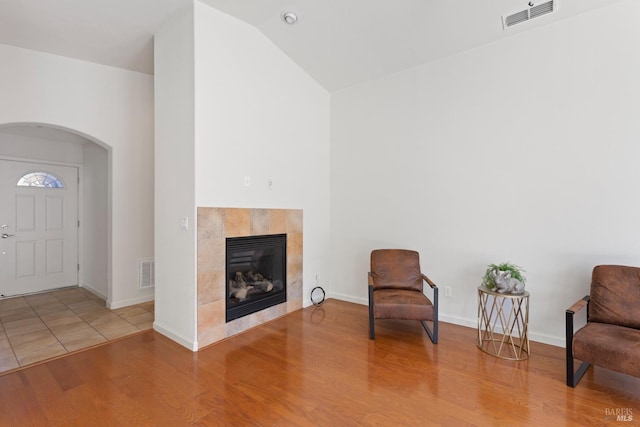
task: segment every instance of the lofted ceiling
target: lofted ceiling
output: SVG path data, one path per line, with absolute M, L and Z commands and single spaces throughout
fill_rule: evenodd
M 261 31 L 311 76 L 330 92 L 409 68 L 564 19 L 624 0 L 557 0 L 555 12 L 504 30 L 502 24 L 503 15 L 528 9 L 528 1 L 518 0 L 204 0 L 199 1 L 251 24 Z M 0 43 L 31 49 L 146 73 L 153 74 L 153 33 L 168 19 L 180 9 L 190 4 L 190 0 L 0 0 Z M 300 19 L 295 25 L 284 25 L 280 16 L 283 11 L 294 11 Z

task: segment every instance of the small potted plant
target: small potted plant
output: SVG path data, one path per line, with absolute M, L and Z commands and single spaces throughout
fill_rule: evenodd
M 520 267 L 508 262 L 499 264 L 490 264 L 487 269 L 483 277 L 482 285 L 486 288 L 500 293 L 517 294 L 523 294 L 526 280 L 523 274 L 524 270 Z

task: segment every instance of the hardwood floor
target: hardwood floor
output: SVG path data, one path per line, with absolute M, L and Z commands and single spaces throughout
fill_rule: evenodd
M 0 377 L 0 426 L 88 425 L 121 426 L 245 425 L 258 426 L 440 425 L 445 426 L 576 426 L 616 424 L 615 410 L 630 413 L 636 426 L 640 420 L 640 379 L 593 367 L 574 390 L 564 384 L 564 349 L 531 342 L 531 358 L 518 362 L 497 359 L 476 349 L 476 330 L 441 322 L 439 344 L 433 346 L 417 321 L 376 321 L 376 341 L 369 340 L 367 307 L 330 299 L 323 306 L 303 309 L 194 353 L 151 331 L 5 375 Z

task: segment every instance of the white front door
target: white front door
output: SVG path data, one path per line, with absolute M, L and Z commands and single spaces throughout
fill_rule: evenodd
M 43 291 L 78 284 L 78 167 L 71 167 L 0 159 L 0 296 L 10 296 Z M 45 172 L 59 179 L 62 184 L 62 188 L 17 185 L 20 178 L 32 172 Z

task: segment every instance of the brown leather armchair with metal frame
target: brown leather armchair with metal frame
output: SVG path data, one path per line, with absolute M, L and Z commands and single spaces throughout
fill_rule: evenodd
M 368 275 L 370 339 L 375 339 L 375 330 L 374 319 L 393 319 L 416 320 L 420 321 L 432 342 L 437 345 L 438 339 L 438 287 L 426 275 L 421 272 L 418 252 L 409 250 L 397 249 L 379 249 L 371 252 L 371 270 Z M 433 291 L 433 302 L 423 293 L 423 285 L 425 281 Z M 433 323 L 432 329 L 428 327 L 427 320 Z
M 640 303 L 640 268 L 636 267 L 613 265 L 600 265 L 593 268 L 590 293 L 566 310 L 566 384 L 574 388 L 591 364 L 640 378 Z M 574 333 L 574 315 L 584 310 L 586 324 Z M 580 366 L 574 371 L 574 359 L 581 361 Z

